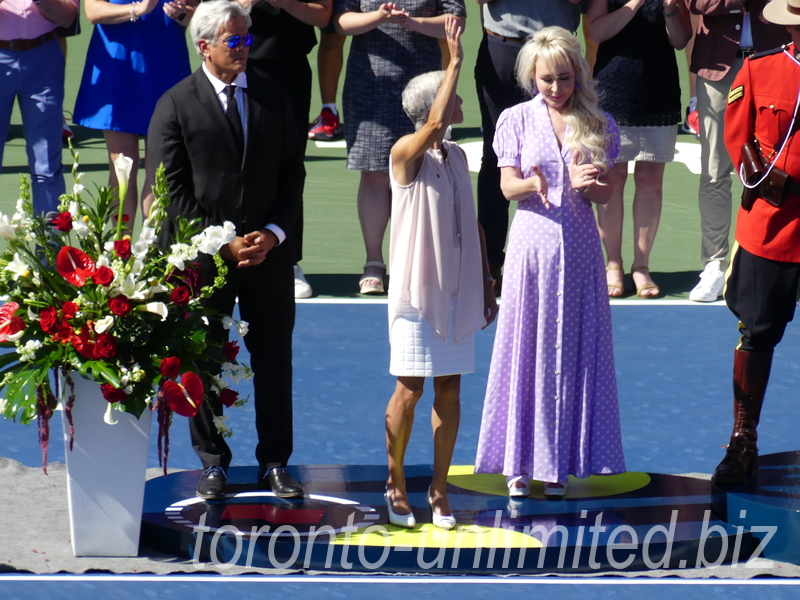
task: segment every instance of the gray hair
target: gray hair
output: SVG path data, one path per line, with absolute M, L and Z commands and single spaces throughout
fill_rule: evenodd
M 189 26 L 189 30 L 195 50 L 203 58 L 198 46 L 200 39 L 215 40 L 221 27 L 225 26 L 229 21 L 237 17 L 244 18 L 249 29 L 252 23 L 249 11 L 235 0 L 207 0 L 199 4 L 195 11 Z
M 428 121 L 430 111 L 443 80 L 445 71 L 433 71 L 417 76 L 410 80 L 402 94 L 402 105 L 405 112 L 414 125 L 417 131 Z

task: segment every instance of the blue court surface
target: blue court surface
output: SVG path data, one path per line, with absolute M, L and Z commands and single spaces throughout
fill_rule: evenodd
M 612 303 L 616 364 L 626 464 L 629 470 L 668 474 L 711 473 L 721 456 L 731 428 L 732 353 L 738 337 L 735 319 L 723 304 L 703 305 L 678 301 L 623 301 Z M 563 598 L 693 598 L 720 597 L 797 598 L 800 581 L 775 578 L 740 581 L 605 577 L 593 578 L 353 576 L 235 576 L 88 576 L 11 574 L 0 576 L 0 600 L 52 598 L 220 598 L 234 595 L 243 599 L 276 595 L 303 598 L 414 598 L 446 593 L 468 599 L 491 595 L 550 594 Z M 385 465 L 383 421 L 385 406 L 395 384 L 388 372 L 389 349 L 385 302 L 312 301 L 298 304 L 294 351 L 295 447 L 291 462 L 295 465 Z M 791 324 L 777 351 L 759 431 L 760 454 L 800 449 L 797 432 L 800 419 L 796 407 L 800 376 L 800 331 Z M 462 378 L 462 420 L 453 465 L 473 465 L 494 331 L 492 327 L 476 336 L 476 373 Z M 0 455 L 33 467 L 42 465 L 35 427 L 0 421 Z M 234 465 L 254 465 L 255 438 L 253 408 L 249 405 L 227 411 L 233 432 Z M 433 456 L 429 422 L 430 396 L 426 394 L 418 407 L 417 419 L 406 459 L 407 465 L 427 465 Z M 184 419 L 175 416 L 171 437 L 169 467 L 194 470 L 200 466 L 191 448 Z M 64 461 L 64 448 L 51 440 L 49 461 Z M 158 466 L 154 443 L 151 449 L 150 466 Z M 53 431 L 60 431 L 59 415 L 52 422 Z

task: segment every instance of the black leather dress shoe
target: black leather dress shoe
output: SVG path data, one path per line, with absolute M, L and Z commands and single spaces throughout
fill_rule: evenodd
M 196 496 L 208 500 L 222 500 L 226 499 L 225 488 L 227 478 L 225 469 L 220 466 L 212 466 L 204 469 L 196 489 Z
M 276 467 L 276 468 L 265 469 L 259 468 L 259 481 L 260 487 L 271 490 L 277 497 L 286 498 L 300 498 L 304 496 L 304 491 L 300 483 L 291 476 L 285 468 Z

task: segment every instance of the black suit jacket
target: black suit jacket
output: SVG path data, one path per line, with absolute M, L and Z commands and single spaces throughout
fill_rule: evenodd
M 248 76 L 248 86 L 244 91 L 246 101 L 247 139 L 243 158 L 237 150 L 229 123 L 209 80 L 201 68 L 163 94 L 157 105 L 148 130 L 148 143 L 154 166 L 164 163 L 171 201 L 167 211 L 171 219 L 181 216 L 200 219 L 200 226 L 220 225 L 227 220 L 235 224 L 239 235 L 264 228 L 267 224 L 275 223 L 290 237 L 300 209 L 305 175 L 303 151 L 293 130 L 293 118 L 283 87 L 260 77 Z M 166 243 L 172 231 L 172 222 L 162 228 L 162 243 Z

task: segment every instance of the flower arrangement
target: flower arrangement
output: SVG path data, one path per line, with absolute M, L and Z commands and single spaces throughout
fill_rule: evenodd
M 248 366 L 237 363 L 238 343 L 215 344 L 207 335 L 210 319 L 220 319 L 201 303 L 223 284 L 227 269 L 218 251 L 236 235 L 230 222 L 200 231 L 196 225 L 183 219 L 176 225 L 176 235 L 168 251 L 156 243 L 169 201 L 163 167 L 158 170 L 154 189 L 155 200 L 135 242 L 130 236 L 122 209 L 132 160 L 123 156 L 114 163 L 119 182 L 118 198 L 106 187 L 99 188 L 96 202 L 84 202 L 77 153 L 73 151 L 73 192 L 60 197 L 59 213 L 34 214 L 28 180 L 22 175 L 20 198 L 11 217 L 0 213 L 0 235 L 7 240 L 7 248 L 0 256 L 0 292 L 7 300 L 0 308 L 0 348 L 9 349 L 0 356 L 0 414 L 26 424 L 37 417 L 46 473 L 49 420 L 60 398 L 72 431 L 71 409 L 75 401 L 73 374 L 97 382 L 109 404 L 104 420 L 113 425 L 115 409 L 139 416 L 146 410 L 158 410 L 158 450 L 165 474 L 172 412 L 194 417 L 203 402 L 221 402 L 228 407 L 245 403 L 229 385 L 252 375 Z M 200 252 L 212 256 L 219 273 L 207 286 L 193 261 Z M 224 317 L 222 326 L 246 335 L 248 323 Z M 222 417 L 214 420 L 223 435 L 230 435 Z

